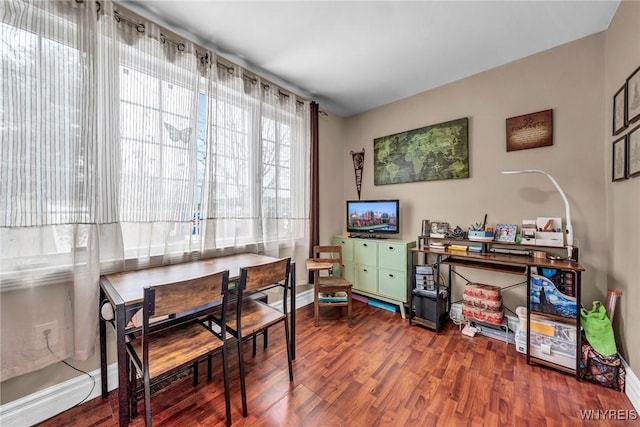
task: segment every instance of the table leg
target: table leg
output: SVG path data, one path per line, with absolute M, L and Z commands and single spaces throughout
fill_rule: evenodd
M 100 355 L 101 383 L 102 398 L 108 398 L 108 390 L 107 363 L 106 333 L 106 322 L 103 318 L 101 314 L 101 306 L 105 298 L 104 290 L 100 286 L 99 308 L 98 306 L 99 320 L 99 333 Z
M 291 351 L 291 356 L 292 360 L 295 360 L 295 339 L 296 321 L 296 286 L 295 263 L 293 263 L 291 269 L 290 281 L 291 289 L 290 301 L 291 319 L 291 335 L 290 339 Z
M 129 390 L 128 383 L 127 360 L 125 338 L 126 316 L 124 303 L 116 306 L 116 337 L 117 353 L 118 375 L 119 421 L 119 426 L 128 426 L 130 417 L 129 410 Z

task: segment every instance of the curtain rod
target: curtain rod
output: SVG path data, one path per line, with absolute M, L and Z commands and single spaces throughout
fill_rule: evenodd
M 181 52 L 187 49 L 185 43 L 175 39 L 182 39 L 192 44 L 194 52 L 200 59 L 202 66 L 211 66 L 210 53 L 216 56 L 216 65 L 226 68 L 229 73 L 234 74 L 236 66 L 239 70 L 243 78 L 253 79 L 258 80 L 255 76 L 259 77 L 263 85 L 277 87 L 280 93 L 285 96 L 293 95 L 299 103 L 303 103 L 309 100 L 272 82 L 232 61 L 219 54 L 213 50 L 200 45 L 181 35 L 157 23 L 152 20 L 132 11 L 125 6 L 120 5 L 119 3 L 113 2 L 114 6 L 113 10 L 114 14 L 114 18 L 117 22 L 124 21 L 129 24 L 135 26 L 136 30 L 141 33 L 145 33 L 146 27 L 143 21 L 152 23 L 160 29 L 161 34 L 161 38 L 174 44 L 177 48 Z M 95 1 L 99 14 L 104 12 L 100 1 Z M 85 0 L 75 0 L 79 3 L 85 3 Z M 164 33 L 171 33 L 171 38 L 167 37 Z M 220 61 L 221 58 L 224 62 Z

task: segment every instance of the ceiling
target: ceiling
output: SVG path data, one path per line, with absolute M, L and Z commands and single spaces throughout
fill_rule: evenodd
M 185 37 L 306 98 L 314 100 L 322 107 L 344 118 L 451 82 L 607 29 L 620 1 L 284 1 L 260 1 L 124 0 L 119 3 Z

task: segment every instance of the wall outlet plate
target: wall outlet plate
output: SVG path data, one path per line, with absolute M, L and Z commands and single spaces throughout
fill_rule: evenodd
M 47 340 L 45 337 L 45 331 L 49 329 L 48 341 L 49 347 L 53 347 L 53 346 L 58 344 L 59 340 L 59 336 L 58 321 L 54 321 L 36 325 L 34 327 L 34 347 L 36 350 L 47 349 Z

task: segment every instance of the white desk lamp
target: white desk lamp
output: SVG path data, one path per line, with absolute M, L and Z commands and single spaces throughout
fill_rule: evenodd
M 567 198 L 564 192 L 560 186 L 557 182 L 552 176 L 545 172 L 541 170 L 520 170 L 516 171 L 502 171 L 501 174 L 513 174 L 536 173 L 544 175 L 551 181 L 556 188 L 560 194 L 563 200 L 565 205 L 566 217 L 566 235 L 568 254 L 568 258 L 572 260 L 573 252 L 573 231 L 572 227 L 571 218 L 570 206 Z

